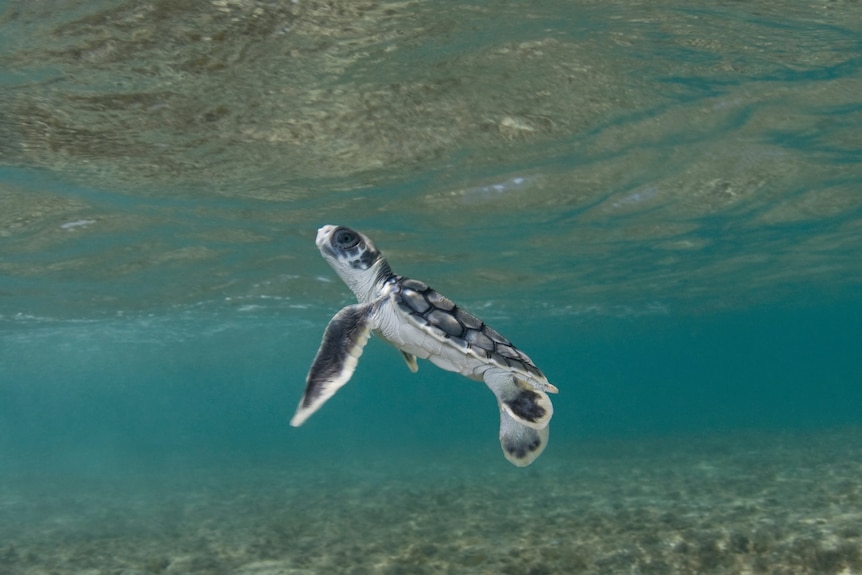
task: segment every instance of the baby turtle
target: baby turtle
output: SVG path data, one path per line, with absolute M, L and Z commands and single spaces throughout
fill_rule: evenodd
M 358 303 L 343 308 L 329 322 L 307 377 L 305 392 L 291 421 L 292 426 L 300 426 L 350 379 L 372 332 L 399 349 L 412 373 L 417 371 L 417 357 L 429 360 L 439 367 L 485 383 L 496 396 L 500 410 L 500 426 L 499 437 L 505 457 L 516 466 L 527 466 L 545 450 L 548 439 L 548 425 L 554 410 L 546 392 L 554 393 L 558 391 L 528 357 L 503 336 L 422 282 L 394 274 L 382 254 L 365 235 L 348 227 L 327 225 L 319 229 L 315 242 L 324 258 L 356 295 Z

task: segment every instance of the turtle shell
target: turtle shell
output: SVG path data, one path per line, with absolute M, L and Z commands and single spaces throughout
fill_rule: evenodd
M 421 281 L 401 277 L 397 282 L 401 289 L 394 297 L 399 309 L 410 316 L 418 325 L 438 338 L 490 362 L 506 367 L 523 371 L 539 379 L 545 377 L 528 356 L 515 347 L 510 341 L 488 326 L 480 319 L 460 308 L 456 304 Z

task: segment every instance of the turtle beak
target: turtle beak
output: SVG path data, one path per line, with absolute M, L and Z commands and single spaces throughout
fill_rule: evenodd
M 330 225 L 325 225 L 318 229 L 316 240 L 316 244 L 319 249 L 322 249 L 323 245 L 327 242 L 332 233 L 336 228 L 336 226 Z
M 325 255 L 329 256 L 336 259 L 338 255 L 332 248 L 329 240 L 331 239 L 332 235 L 337 228 L 337 226 L 331 225 L 323 225 L 318 231 L 315 242 L 320 252 Z

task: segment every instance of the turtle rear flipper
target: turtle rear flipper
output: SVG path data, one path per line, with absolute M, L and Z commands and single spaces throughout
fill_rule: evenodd
M 538 430 L 543 429 L 547 426 L 553 414 L 553 407 L 547 394 L 543 391 L 535 388 L 508 371 L 498 368 L 491 368 L 484 371 L 483 378 L 486 384 L 496 396 L 501 406 L 513 419 L 528 427 Z
M 418 365 L 416 356 L 402 350 L 401 353 L 409 369 L 412 373 L 416 373 L 418 370 Z
M 371 318 L 373 311 L 373 304 L 358 304 L 344 307 L 330 321 L 325 330 L 320 346 L 307 376 L 304 394 L 290 423 L 293 427 L 298 427 L 317 410 L 344 385 L 350 380 L 371 333 Z
M 529 427 L 512 418 L 508 411 L 501 406 L 500 413 L 500 430 L 499 437 L 504 456 L 513 464 L 519 467 L 525 467 L 534 461 L 544 450 L 547 445 L 549 434 L 549 427 L 538 430 Z

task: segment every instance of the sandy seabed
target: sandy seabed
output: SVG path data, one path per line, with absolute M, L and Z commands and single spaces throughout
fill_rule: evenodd
M 194 464 L 178 461 L 150 468 L 70 474 L 9 471 L 0 475 L 0 575 L 106 574 L 117 575 L 182 574 L 298 575 L 303 574 L 502 574 L 506 575 L 695 573 L 862 574 L 862 429 L 837 431 L 589 441 L 567 444 L 556 441 L 532 467 L 522 470 L 509 466 L 498 454 L 428 453 L 351 461 L 345 459 L 226 461 Z

